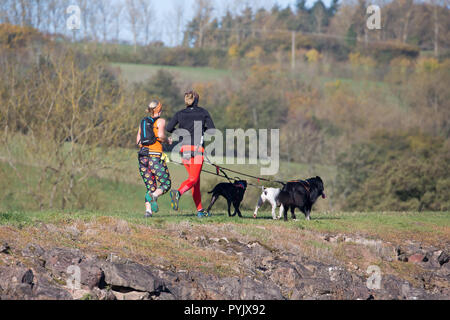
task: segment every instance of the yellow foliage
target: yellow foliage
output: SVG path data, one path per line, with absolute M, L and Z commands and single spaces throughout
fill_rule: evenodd
M 410 59 L 403 57 L 398 57 L 396 58 L 395 58 L 391 61 L 390 66 L 398 70 L 402 73 L 405 73 L 409 67 L 410 68 L 413 64 L 413 63 Z
M 342 84 L 342 81 L 339 79 L 336 80 L 331 82 L 326 82 L 325 84 L 325 88 L 328 89 L 332 90 L 336 90 L 340 88 Z
M 435 58 L 423 58 L 418 60 L 416 71 L 419 73 L 431 73 L 439 69 L 441 65 L 440 65 L 439 61 Z
M 305 53 L 308 62 L 310 63 L 314 63 L 318 62 L 321 58 L 322 57 L 320 53 L 315 49 L 311 49 Z
M 234 58 L 238 57 L 238 45 L 236 44 L 232 44 L 234 45 L 231 45 L 228 51 L 228 53 L 229 57 Z
M 12 48 L 23 47 L 29 42 L 36 39 L 44 39 L 41 33 L 35 29 L 30 27 L 24 27 L 15 25 L 7 24 L 0 24 L 0 46 L 8 48 Z
M 259 46 L 257 46 L 253 48 L 254 49 L 246 53 L 246 58 L 254 59 L 259 60 L 263 54 L 264 50 Z
M 350 53 L 349 56 L 349 60 L 352 66 L 357 67 L 364 67 L 371 68 L 376 66 L 376 61 L 372 58 L 367 56 L 363 56 L 358 52 L 354 52 L 356 53 Z

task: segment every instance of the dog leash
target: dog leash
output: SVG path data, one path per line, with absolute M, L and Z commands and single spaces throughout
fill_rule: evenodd
M 276 180 L 272 180 L 260 177 L 247 174 L 240 172 L 227 168 L 219 166 L 218 165 L 213 163 L 206 154 L 204 155 L 207 163 L 208 164 L 215 167 L 217 172 L 218 171 L 220 170 L 225 176 L 227 176 L 225 172 L 225 170 L 230 172 L 238 174 L 246 177 L 256 179 L 259 183 L 260 181 L 273 182 L 278 183 L 283 185 L 283 186 L 287 183 L 280 181 Z M 247 184 L 250 185 L 252 184 Z M 257 185 L 252 185 L 255 186 Z

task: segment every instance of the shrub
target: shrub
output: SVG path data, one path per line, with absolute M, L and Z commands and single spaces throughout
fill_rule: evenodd
M 355 145 L 338 157 L 338 189 L 343 198 L 343 207 L 348 210 L 371 210 L 394 211 L 412 210 L 416 211 L 429 210 L 450 210 L 450 146 L 441 139 L 417 133 L 412 134 L 402 133 L 382 133 L 372 137 L 369 141 Z

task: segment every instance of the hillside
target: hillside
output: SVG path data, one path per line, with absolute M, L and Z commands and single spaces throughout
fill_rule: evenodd
M 131 83 L 142 82 L 149 79 L 156 74 L 157 70 L 162 70 L 167 71 L 173 75 L 180 82 L 191 82 L 200 83 L 218 80 L 231 75 L 231 71 L 223 69 L 216 69 L 208 67 L 194 67 L 172 66 L 152 65 L 125 63 L 112 63 L 111 65 L 116 68 L 119 68 L 124 80 L 125 80 Z

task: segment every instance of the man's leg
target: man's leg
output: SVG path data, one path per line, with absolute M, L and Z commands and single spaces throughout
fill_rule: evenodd
M 200 183 L 200 176 L 197 181 L 197 182 L 192 189 L 192 194 L 195 205 L 197 209 L 197 211 L 199 211 L 203 209 L 201 200 Z
M 182 195 L 191 189 L 195 186 L 196 186 L 200 178 L 200 176 L 203 164 L 203 156 L 200 155 L 190 159 L 191 160 L 184 160 L 183 163 L 185 167 L 188 172 L 188 179 L 182 183 L 179 189 L 178 190 L 180 193 Z M 200 186 L 198 186 L 199 190 Z

